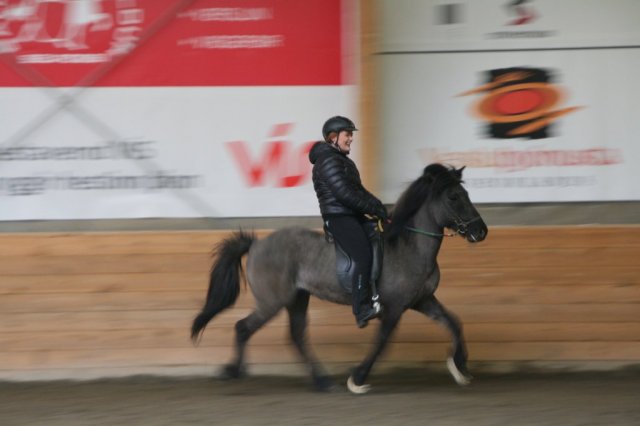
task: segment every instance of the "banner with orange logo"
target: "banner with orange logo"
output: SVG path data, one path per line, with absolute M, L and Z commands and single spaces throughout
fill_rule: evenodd
M 384 196 L 386 202 L 392 201 L 414 176 L 410 171 L 434 161 L 466 167 L 465 180 L 475 202 L 532 202 L 640 200 L 640 189 L 627 183 L 639 178 L 634 159 L 640 158 L 640 147 L 635 140 L 640 128 L 633 105 L 640 96 L 640 84 L 635 71 L 640 65 L 640 27 L 633 25 L 628 15 L 640 16 L 640 3 L 624 1 L 606 3 L 523 1 L 487 1 L 472 2 L 426 2 L 414 13 L 421 16 L 425 26 L 401 26 L 390 17 L 383 26 L 386 32 L 380 57 L 385 99 L 382 110 L 386 125 L 383 131 L 384 140 L 402 139 L 384 147 Z M 568 10 L 580 11 L 582 20 L 569 19 Z M 589 17 L 599 17 L 598 25 L 586 24 Z

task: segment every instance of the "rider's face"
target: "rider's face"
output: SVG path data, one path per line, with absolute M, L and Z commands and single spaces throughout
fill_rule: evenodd
M 350 146 L 353 141 L 353 132 L 348 130 L 340 132 L 337 137 L 337 141 L 336 143 L 341 152 L 346 153 L 344 154 L 349 154 L 350 150 Z

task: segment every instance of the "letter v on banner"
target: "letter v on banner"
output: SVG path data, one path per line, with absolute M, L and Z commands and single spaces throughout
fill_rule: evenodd
M 243 141 L 233 141 L 226 144 L 247 184 L 251 187 L 264 186 L 268 178 L 275 187 L 287 188 L 302 185 L 310 177 L 311 166 L 307 158 L 314 141 L 307 142 L 301 146 L 297 147 L 290 141 L 283 140 L 289 133 L 293 125 L 292 123 L 275 124 L 269 136 L 270 139 L 281 139 L 268 141 L 262 145 L 262 154 L 257 160 L 252 161 L 247 142 Z

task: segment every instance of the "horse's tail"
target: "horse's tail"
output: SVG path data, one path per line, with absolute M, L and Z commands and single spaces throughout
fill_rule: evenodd
M 212 318 L 220 312 L 234 304 L 239 294 L 240 288 L 240 277 L 242 270 L 242 258 L 249 250 L 256 238 L 255 235 L 239 231 L 218 244 L 214 251 L 215 261 L 211 269 L 209 286 L 204 306 L 199 314 L 195 317 L 191 329 L 191 338 L 195 344 L 203 330 Z

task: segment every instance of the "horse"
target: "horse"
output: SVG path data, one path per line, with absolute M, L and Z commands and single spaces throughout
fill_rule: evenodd
M 471 379 L 467 366 L 467 352 L 460 320 L 434 297 L 440 278 L 437 256 L 447 228 L 474 244 L 487 238 L 488 229 L 462 185 L 463 169 L 435 163 L 425 167 L 421 176 L 411 183 L 396 202 L 391 221 L 384 233 L 385 250 L 380 278 L 376 284 L 383 311 L 372 350 L 351 373 L 347 381 L 348 390 L 358 395 L 370 391 L 370 385 L 365 383 L 375 362 L 381 354 L 404 312 L 409 309 L 423 313 L 448 329 L 452 338 L 452 349 L 446 365 L 458 385 L 468 384 Z M 302 227 L 281 228 L 260 241 L 253 234 L 239 230 L 217 245 L 210 275 L 210 283 L 203 308 L 192 322 L 191 337 L 195 345 L 209 321 L 216 315 L 234 304 L 240 292 L 240 279 L 243 272 L 255 299 L 255 309 L 235 324 L 235 358 L 225 366 L 221 374 L 224 379 L 240 378 L 245 374 L 244 356 L 246 344 L 251 336 L 284 308 L 288 311 L 290 336 L 302 359 L 309 369 L 314 387 L 321 391 L 330 390 L 334 384 L 308 346 L 306 339 L 307 311 L 310 295 L 343 305 L 351 305 L 351 295 L 340 285 L 337 277 L 335 249 L 320 232 Z M 241 264 L 244 254 L 248 254 L 244 272 Z

